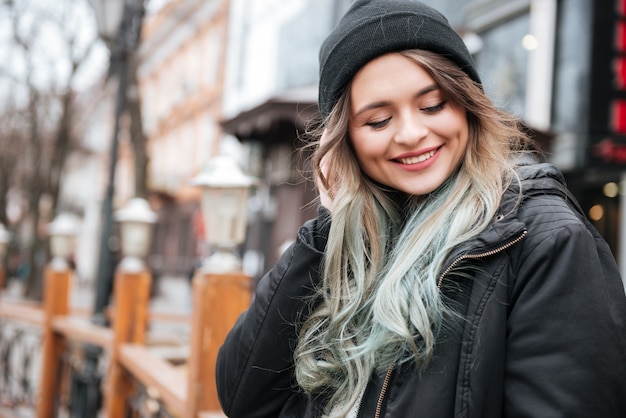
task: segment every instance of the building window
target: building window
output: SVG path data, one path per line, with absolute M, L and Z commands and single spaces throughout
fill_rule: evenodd
M 477 34 L 480 39 L 481 50 L 476 54 L 478 70 L 483 80 L 486 93 L 491 97 L 498 106 L 522 118 L 532 127 L 542 130 L 550 130 L 551 124 L 555 33 L 557 10 L 557 0 L 476 0 L 468 3 L 468 13 L 467 28 L 470 33 Z
M 508 20 L 481 33 L 482 47 L 476 57 L 476 65 L 484 84 L 485 92 L 494 101 L 496 105 L 518 116 L 524 116 L 526 97 L 526 84 L 528 72 L 529 46 L 524 46 L 524 40 L 529 31 L 530 18 L 528 12 Z

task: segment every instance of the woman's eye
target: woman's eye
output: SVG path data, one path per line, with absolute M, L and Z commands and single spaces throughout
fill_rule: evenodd
M 445 100 L 436 105 L 420 109 L 423 111 L 427 113 L 434 113 L 438 112 L 443 109 L 445 105 L 447 102 L 447 100 Z
M 374 121 L 366 123 L 366 125 L 374 129 L 380 129 L 385 127 L 388 123 L 390 119 L 391 118 L 389 118 L 382 120 L 378 121 Z

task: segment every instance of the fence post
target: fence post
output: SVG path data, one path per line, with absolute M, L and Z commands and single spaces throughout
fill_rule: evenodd
M 58 263 L 53 260 L 46 268 L 44 278 L 44 323 L 42 333 L 43 342 L 42 353 L 42 361 L 40 385 L 40 395 L 37 407 L 37 418 L 51 418 L 55 416 L 54 406 L 56 393 L 58 389 L 58 365 L 59 357 L 64 349 L 65 341 L 63 337 L 55 333 L 52 326 L 53 319 L 57 316 L 67 315 L 69 310 L 69 300 L 72 271 L 66 264 Z
M 193 278 L 193 307 L 191 319 L 191 330 L 190 353 L 188 368 L 188 374 L 189 378 L 187 407 L 185 418 L 196 418 L 198 413 L 202 411 L 221 411 L 217 395 L 215 376 L 215 368 L 218 351 L 226 336 L 240 314 L 249 307 L 251 295 L 251 278 L 243 273 L 211 273 L 205 272 L 200 269 Z
M 113 344 L 110 355 L 110 364 L 107 377 L 107 391 L 105 399 L 105 409 L 107 418 L 122 418 L 126 416 L 126 399 L 132 393 L 133 387 L 119 360 L 119 353 L 120 345 L 127 343 L 141 344 L 145 343 L 145 338 L 148 322 L 148 308 L 150 292 L 151 275 L 145 268 L 137 271 L 125 271 L 122 266 L 116 270 L 113 293 L 114 303 L 113 310 Z

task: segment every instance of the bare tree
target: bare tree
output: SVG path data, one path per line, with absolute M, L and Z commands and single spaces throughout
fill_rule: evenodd
M 10 127 L 5 140 L 10 136 L 23 138 L 25 152 L 22 158 L 29 169 L 21 183 L 13 182 L 13 187 L 21 187 L 28 196 L 28 218 L 31 224 L 30 250 L 27 255 L 27 262 L 31 267 L 26 286 L 26 296 L 37 299 L 41 297 L 41 282 L 43 265 L 48 257 L 47 241 L 43 235 L 41 225 L 50 221 L 58 202 L 61 176 L 69 153 L 75 142 L 72 131 L 75 96 L 74 85 L 80 69 L 90 54 L 96 39 L 85 43 L 77 26 L 76 5 L 78 0 L 65 0 L 57 2 L 41 2 L 25 0 L 5 0 L 0 11 L 10 23 L 13 60 L 7 61 L 0 71 L 0 77 L 9 75 L 20 94 L 17 101 L 24 104 L 13 108 L 21 109 L 25 123 Z M 10 175 L 3 176 L 8 184 L 0 184 L 0 193 L 5 197 L 11 182 Z M 7 112 L 12 106 L 0 104 L 0 111 L 5 113 L 4 118 L 12 118 Z M 0 155 L 11 151 L 2 146 Z M 11 159 L 9 154 L 1 156 L 0 160 Z M 45 48 L 55 46 L 54 54 Z M 41 208 L 48 208 L 43 214 Z M 6 136 L 2 127 L 2 137 Z M 44 207 L 42 201 L 49 202 Z

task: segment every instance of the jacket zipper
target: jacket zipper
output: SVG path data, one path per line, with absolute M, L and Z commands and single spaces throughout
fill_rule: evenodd
M 376 410 L 375 414 L 375 418 L 380 418 L 382 410 L 382 404 L 388 388 L 390 380 L 394 370 L 395 366 L 392 364 L 387 371 L 381 390 L 381 392 L 377 402 Z
M 475 254 L 466 254 L 458 257 L 443 271 L 437 283 L 437 287 L 440 289 L 445 277 L 452 269 L 458 263 L 463 260 L 470 259 L 478 259 L 491 256 L 502 252 L 518 243 L 526 237 L 528 231 L 524 230 L 517 238 L 495 249 L 481 253 Z M 395 366 L 392 364 L 387 371 L 377 403 L 375 418 L 380 418 L 382 411 L 382 404 L 386 395 L 390 380 L 394 370 Z
M 445 277 L 452 269 L 459 262 L 466 259 L 478 259 L 494 255 L 503 251 L 511 247 L 519 242 L 524 239 L 527 234 L 525 229 L 518 237 L 511 241 L 493 250 L 477 254 L 468 254 L 462 255 L 456 258 L 442 273 L 438 281 L 437 286 L 440 290 L 442 284 Z

